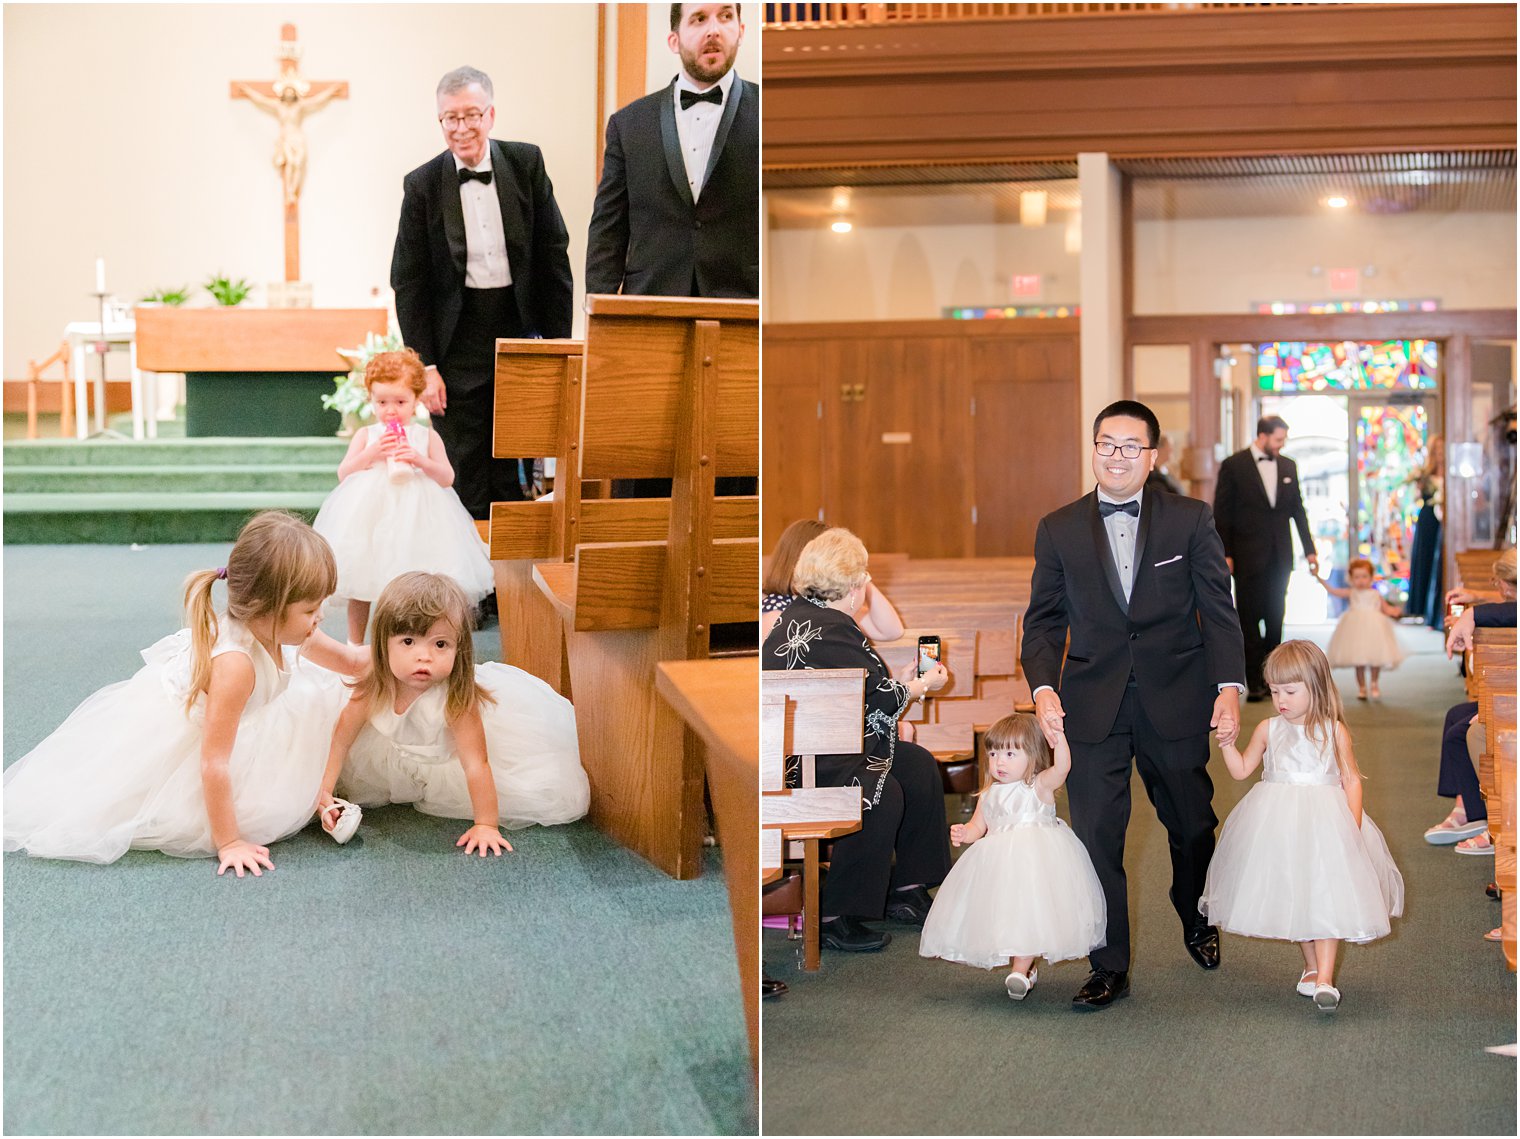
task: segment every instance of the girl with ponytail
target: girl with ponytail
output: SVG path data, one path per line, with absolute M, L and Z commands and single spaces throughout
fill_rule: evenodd
M 337 578 L 333 557 L 324 540 L 299 518 L 274 511 L 256 515 L 240 533 L 224 567 L 193 572 L 184 583 L 185 628 L 143 651 L 144 665 L 131 679 L 108 686 L 88 698 L 43 742 L 4 772 L 4 848 L 38 856 L 109 863 L 131 849 L 152 849 L 183 857 L 217 856 L 219 875 L 231 868 L 238 877 L 272 868 L 267 844 L 300 830 L 313 816 L 332 730 L 346 694 L 335 673 L 357 676 L 367 667 L 367 655 L 332 640 L 316 626 Z M 225 609 L 218 613 L 215 598 L 225 582 Z

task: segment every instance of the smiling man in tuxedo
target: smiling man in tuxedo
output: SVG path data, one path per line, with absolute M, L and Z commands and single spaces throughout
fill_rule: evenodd
M 1210 728 L 1232 741 L 1239 727 L 1239 693 L 1245 679 L 1241 635 L 1231 600 L 1223 550 L 1205 502 L 1144 488 L 1154 463 L 1160 428 L 1151 409 L 1134 401 L 1118 401 L 1100 412 L 1094 424 L 1091 465 L 1098 484 L 1093 492 L 1045 516 L 1039 524 L 1022 659 L 1041 726 L 1048 738 L 1063 725 L 1073 758 L 1067 786 L 1072 828 L 1089 852 L 1103 889 L 1107 910 L 1107 942 L 1090 954 L 1091 975 L 1072 1001 L 1076 1009 L 1099 1009 L 1128 994 L 1130 950 L 1124 846 L 1130 816 L 1131 759 L 1168 834 L 1172 866 L 1171 900 L 1182 924 L 1186 950 L 1205 970 L 1219 966 L 1219 931 L 1204 923 L 1197 906 L 1214 846 L 1213 788 L 1207 769 Z
M 447 150 L 405 176 L 403 201 L 391 270 L 398 319 L 405 344 L 418 352 L 427 368 L 423 402 L 432 416 L 456 475 L 455 488 L 472 518 L 487 519 L 491 502 L 523 499 L 518 461 L 492 458 L 495 340 L 499 337 L 567 338 L 571 332 L 573 285 L 567 251 L 569 238 L 538 146 L 490 139 L 494 115 L 492 80 L 475 68 L 461 67 L 443 76 L 436 91 L 436 109 Z
M 739 4 L 671 4 L 670 50 L 679 56 L 682 68 L 671 84 L 620 109 L 608 121 L 602 176 L 589 229 L 586 275 L 586 293 L 749 298 L 758 297 L 759 86 L 740 78 L 733 67 L 744 32 Z
M 1317 569 L 1317 556 L 1302 497 L 1296 463 L 1281 453 L 1289 432 L 1285 420 L 1270 415 L 1259 420 L 1254 442 L 1221 463 L 1216 486 L 1213 515 L 1235 583 L 1235 596 L 1243 634 L 1249 701 L 1260 701 L 1268 697 L 1262 669 L 1267 655 L 1281 643 L 1286 591 L 1292 567 L 1290 521 L 1295 525 L 1310 569 Z

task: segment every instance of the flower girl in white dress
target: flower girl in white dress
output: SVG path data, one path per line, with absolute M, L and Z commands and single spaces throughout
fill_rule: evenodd
M 1375 576 L 1373 564 L 1368 559 L 1356 558 L 1347 565 L 1349 588 L 1335 587 L 1321 579 L 1315 570 L 1315 579 L 1329 594 L 1348 600 L 1348 608 L 1341 616 L 1329 642 L 1327 653 L 1332 668 L 1354 667 L 1360 701 L 1369 697 L 1367 674 L 1370 670 L 1370 695 L 1373 700 L 1380 700 L 1379 677 L 1381 669 L 1395 669 L 1407 655 L 1397 641 L 1394 621 L 1402 612 L 1387 602 L 1374 586 Z
M 37 856 L 109 863 L 135 847 L 183 857 L 218 856 L 218 873 L 272 870 L 268 844 L 298 831 L 312 819 L 332 729 L 343 702 L 343 686 L 331 669 L 357 675 L 368 663 L 362 651 L 340 645 L 316 627 L 337 575 L 330 548 L 304 521 L 291 515 L 267 511 L 245 525 L 223 569 L 196 571 L 185 581 L 187 627 L 142 651 L 145 664 L 131 679 L 107 686 L 85 700 L 58 729 L 4 773 L 4 848 Z M 227 582 L 227 613 L 215 613 L 211 591 L 218 580 Z
M 1263 762 L 1264 776 L 1234 808 L 1222 829 L 1198 907 L 1210 922 L 1234 934 L 1299 942 L 1306 966 L 1295 988 L 1324 1012 L 1334 1012 L 1342 996 L 1333 983 L 1338 942 L 1367 943 L 1390 933 L 1390 918 L 1403 912 L 1403 881 L 1380 831 L 1362 809 L 1361 781 L 1327 658 L 1314 643 L 1297 639 L 1281 645 L 1268 656 L 1263 671 L 1279 715 L 1259 724 L 1243 754 L 1232 744 L 1221 744 L 1226 764 L 1235 779 L 1245 779 Z
M 984 789 L 971 822 L 950 828 L 953 845 L 975 844 L 958 859 L 937 892 L 920 937 L 920 954 L 989 969 L 1011 965 L 1004 985 L 1011 999 L 1022 1000 L 1037 982 L 1036 958 L 1054 961 L 1083 957 L 1106 942 L 1106 908 L 1100 884 L 1085 848 L 1055 811 L 1054 796 L 1068 776 L 1072 758 L 1063 733 L 1051 748 L 1032 715 L 1014 714 L 997 721 L 984 736 L 992 784 Z
M 376 604 L 370 671 L 358 684 L 335 726 L 317 805 L 325 828 L 344 841 L 343 823 L 352 807 L 408 802 L 425 814 L 474 820 L 456 845 L 484 855 L 512 849 L 498 829 L 570 822 L 586 814 L 590 787 L 580 763 L 573 706 L 541 680 L 517 668 L 492 662 L 474 666 L 469 604 L 463 591 L 448 576 L 415 572 L 401 575 L 382 591 Z
M 338 565 L 337 596 L 348 599 L 349 642 L 362 645 L 371 605 L 387 583 L 403 572 L 419 570 L 446 574 L 457 581 L 473 604 L 494 590 L 494 578 L 485 544 L 453 488 L 454 474 L 437 431 L 414 422 L 418 398 L 425 388 L 424 367 L 416 351 L 406 349 L 374 355 L 365 368 L 365 382 L 378 423 L 356 431 L 338 471 L 340 483 L 325 500 L 313 525 L 332 546 Z

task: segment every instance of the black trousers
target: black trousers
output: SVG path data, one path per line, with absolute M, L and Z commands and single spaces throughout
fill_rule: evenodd
M 1291 566 L 1243 575 L 1237 565 L 1235 577 L 1236 606 L 1243 634 L 1247 685 L 1251 693 L 1264 691 L 1263 664 L 1267 655 L 1281 643 L 1285 608 L 1285 597 Z
M 1107 943 L 1089 955 L 1092 968 L 1127 972 L 1130 962 L 1130 939 L 1124 849 L 1131 808 L 1131 757 L 1168 837 L 1172 868 L 1171 899 L 1185 932 L 1203 923 L 1197 907 L 1215 844 L 1216 817 L 1212 808 L 1213 786 L 1207 771 L 1209 731 L 1180 740 L 1162 740 L 1146 716 L 1133 685 L 1126 689 L 1111 735 L 1098 744 L 1071 741 L 1072 767 L 1066 784 L 1073 831 L 1088 850 L 1103 890 L 1107 911 Z
M 1476 702 L 1463 702 L 1449 709 L 1443 726 L 1438 783 L 1438 795 L 1445 797 L 1461 796 L 1466 817 L 1470 822 L 1487 820 L 1486 803 L 1482 796 L 1480 782 L 1467 745 L 1467 734 L 1471 720 L 1478 710 Z
M 447 404 L 443 415 L 431 417 L 455 472 L 454 488 L 469 514 L 477 520 L 488 518 L 491 502 L 523 500 L 520 460 L 493 458 L 495 339 L 520 336 L 523 332 L 512 287 L 501 289 L 465 289 L 462 314 L 448 348 L 438 366 L 445 382 Z
M 912 884 L 939 885 L 948 873 L 951 862 L 942 783 L 936 760 L 927 750 L 909 741 L 898 740 L 891 770 L 877 805 L 862 811 L 862 830 L 835 840 L 820 901 L 821 915 L 829 917 L 844 915 L 873 919 L 882 918 L 889 889 Z

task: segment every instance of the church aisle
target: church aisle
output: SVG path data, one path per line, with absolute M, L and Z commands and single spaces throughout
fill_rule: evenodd
M 1222 968 L 1205 974 L 1188 958 L 1166 892 L 1170 873 L 1165 835 L 1136 777 L 1127 852 L 1135 957 L 1129 998 L 1104 1011 L 1076 1014 L 1068 1002 L 1088 974 L 1085 960 L 1042 967 L 1035 992 L 1018 1005 L 1007 1000 L 1001 975 L 917 957 L 918 930 L 886 922 L 894 941 L 881 953 L 855 955 L 826 951 L 820 973 L 801 973 L 782 931 L 766 930 L 762 944 L 766 972 L 789 983 L 792 992 L 764 1008 L 764 1129 L 767 1134 L 1426 1134 L 1514 1134 L 1516 1122 L 1515 1061 L 1482 1050 L 1515 1040 L 1515 978 L 1483 933 L 1499 922 L 1499 907 L 1482 893 L 1493 872 L 1492 858 L 1463 857 L 1423 842 L 1423 831 L 1451 808 L 1434 794 L 1440 729 L 1446 707 L 1464 698 L 1454 665 L 1442 655 L 1438 633 L 1402 626 L 1398 636 L 1414 655 L 1384 679 L 1382 704 L 1357 703 L 1351 673 L 1337 674 L 1365 783 L 1365 807 L 1383 831 L 1407 884 L 1406 912 L 1389 939 L 1342 949 L 1337 982 L 1345 997 L 1336 1016 L 1322 1016 L 1292 990 L 1302 964 L 1295 945 L 1223 935 Z M 1254 783 L 1231 780 L 1216 750 L 1210 769 L 1221 821 Z M 1267 712 L 1267 704 L 1248 704 L 1243 738 Z M 1285 632 L 1326 643 L 1330 625 Z
M 464 825 L 393 806 L 366 812 L 359 838 L 342 848 L 311 828 L 271 848 L 277 869 L 258 880 L 216 877 L 213 863 L 138 851 L 107 867 L 4 856 L 4 1131 L 14 1134 L 313 1134 L 754 1133 L 756 1115 L 721 863 L 713 853 L 700 880 L 676 883 L 583 823 L 510 832 L 514 854 L 485 861 L 464 857 L 452 845 Z M 91 692 L 136 670 L 139 650 L 178 626 L 177 584 L 188 571 L 225 561 L 226 545 L 170 545 L 136 551 L 114 546 L 11 546 L 5 556 L 5 760 L 13 763 Z M 475 635 L 481 659 L 500 659 L 496 628 Z M 324 627 L 342 637 L 341 610 Z

